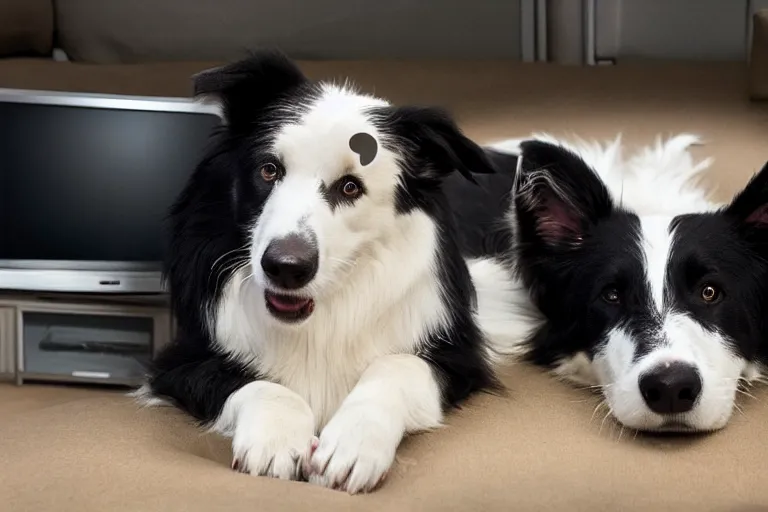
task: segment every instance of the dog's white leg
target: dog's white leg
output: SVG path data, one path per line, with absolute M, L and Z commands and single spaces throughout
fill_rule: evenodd
M 213 425 L 212 430 L 232 437 L 233 461 L 233 469 L 254 475 L 264 475 L 278 478 L 296 480 L 299 476 L 299 461 L 314 437 L 315 430 L 313 413 L 306 401 L 294 392 L 283 386 L 268 381 L 255 381 L 244 386 L 229 396 L 219 417 Z
M 358 383 L 322 432 L 317 447 L 313 446 L 305 458 L 304 471 L 312 482 L 330 487 L 343 489 L 352 494 L 372 490 L 384 479 L 394 460 L 396 450 L 404 434 L 438 427 L 442 420 L 442 412 L 440 388 L 430 367 L 425 361 L 415 355 L 389 355 L 377 359 L 366 369 Z

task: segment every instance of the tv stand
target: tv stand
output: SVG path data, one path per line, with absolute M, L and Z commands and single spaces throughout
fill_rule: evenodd
M 89 270 L 22 268 L 0 268 L 0 282 L 7 288 L 17 290 L 29 290 L 33 292 L 49 291 L 55 293 L 65 291 L 98 294 L 160 293 L 164 292 L 161 271 L 127 271 L 105 270 Z
M 48 293 L 10 293 L 0 293 L 0 374 L 14 377 L 18 386 L 27 381 L 45 381 L 135 386 L 142 382 L 146 366 L 154 354 L 171 340 L 175 333 L 175 326 L 167 295 L 161 294 L 143 295 Z

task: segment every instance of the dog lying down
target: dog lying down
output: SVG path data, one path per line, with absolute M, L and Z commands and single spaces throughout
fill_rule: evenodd
M 618 420 L 634 428 L 707 430 L 722 427 L 730 416 L 739 379 L 756 379 L 767 349 L 759 344 L 765 333 L 768 170 L 764 170 L 731 204 L 720 211 L 690 182 L 707 164 L 694 164 L 686 150 L 695 139 L 683 135 L 624 162 L 619 145 L 578 147 L 582 158 L 550 141 L 515 142 L 484 149 L 465 137 L 447 114 L 431 108 L 398 107 L 345 86 L 310 81 L 283 55 L 266 52 L 195 77 L 196 94 L 220 105 L 223 123 L 171 212 L 171 238 L 167 275 L 179 327 L 177 339 L 154 360 L 146 386 L 136 393 L 149 403 L 171 402 L 214 431 L 232 437 L 234 469 L 254 475 L 303 480 L 354 493 L 372 490 L 385 478 L 403 435 L 440 426 L 445 412 L 475 392 L 498 388 L 493 369 L 498 351 L 523 356 L 577 382 L 599 385 Z M 478 227 L 493 224 L 500 226 L 490 237 Z M 511 211 L 508 195 L 517 181 Z M 475 179 L 479 188 L 460 182 Z
M 692 135 L 681 135 L 646 148 L 629 157 L 623 156 L 620 138 L 603 145 L 583 142 L 568 143 L 543 135 L 524 141 L 510 141 L 494 146 L 498 149 L 521 155 L 512 202 L 507 191 L 484 182 L 487 204 L 507 201 L 507 211 L 493 220 L 481 219 L 495 231 L 479 242 L 475 210 L 463 206 L 455 180 L 447 191 L 460 216 L 468 253 L 483 257 L 470 267 L 479 296 L 481 326 L 509 353 L 549 368 L 558 376 L 600 390 L 613 416 L 625 426 L 644 431 L 709 431 L 724 428 L 732 414 L 740 384 L 758 381 L 768 358 L 768 165 L 727 205 L 713 204 L 695 183 L 710 161 L 695 162 L 688 149 L 699 141 Z
M 233 437 L 233 468 L 245 473 L 308 481 L 354 493 L 372 490 L 385 478 L 404 434 L 440 426 L 444 412 L 476 391 L 496 389 L 490 349 L 476 322 L 474 288 L 455 236 L 456 228 L 440 183 L 449 174 L 491 173 L 495 167 L 485 152 L 462 134 L 448 115 L 432 108 L 398 107 L 345 86 L 307 80 L 293 63 L 279 53 L 265 52 L 195 77 L 196 94 L 220 105 L 224 123 L 172 210 L 170 254 L 167 273 L 179 327 L 179 337 L 156 358 L 146 386 L 137 393 L 151 403 L 171 402 L 216 432 Z

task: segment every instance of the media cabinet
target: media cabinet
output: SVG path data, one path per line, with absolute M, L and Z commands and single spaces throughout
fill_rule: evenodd
M 13 378 L 18 386 L 27 381 L 50 381 L 128 386 L 141 384 L 146 366 L 152 356 L 174 336 L 175 325 L 167 297 L 162 295 L 26 294 L 0 294 L 0 374 L 7 378 Z

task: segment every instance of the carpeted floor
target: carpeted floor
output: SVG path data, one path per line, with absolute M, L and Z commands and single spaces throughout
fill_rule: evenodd
M 126 393 L 126 389 L 120 388 L 115 389 L 111 388 L 50 384 L 25 384 L 20 387 L 9 381 L 0 381 L 0 419 L 6 419 L 16 414 L 68 402 L 91 397 L 106 396 L 117 393 Z

